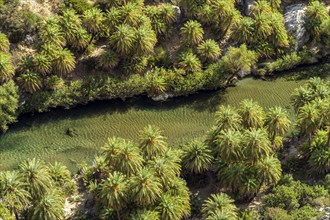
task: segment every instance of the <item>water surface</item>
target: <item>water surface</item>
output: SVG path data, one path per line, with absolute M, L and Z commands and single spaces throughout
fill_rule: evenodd
M 25 115 L 19 118 L 19 122 L 10 127 L 9 131 L 0 137 L 0 169 L 14 169 L 20 161 L 34 157 L 44 159 L 49 162 L 59 161 L 68 166 L 71 170 L 75 169 L 77 163 L 84 161 L 90 161 L 104 143 L 108 137 L 117 136 L 134 140 L 138 140 L 138 131 L 148 124 L 159 126 L 167 137 L 171 145 L 178 146 L 193 138 L 201 138 L 213 123 L 214 113 L 220 104 L 238 105 L 240 101 L 246 98 L 252 98 L 257 101 L 266 109 L 277 104 L 290 110 L 289 96 L 296 87 L 303 84 L 306 80 L 289 81 L 283 78 L 270 81 L 256 80 L 248 78 L 239 82 L 236 87 L 231 87 L 225 91 L 214 91 L 204 92 L 186 97 L 180 97 L 163 103 L 155 102 L 145 97 L 134 98 L 124 101 L 118 100 L 94 102 L 84 106 L 79 106 L 69 110 L 61 109 L 54 109 L 46 113 L 32 115 Z M 72 137 L 66 134 L 68 128 L 74 128 L 77 132 L 77 136 Z

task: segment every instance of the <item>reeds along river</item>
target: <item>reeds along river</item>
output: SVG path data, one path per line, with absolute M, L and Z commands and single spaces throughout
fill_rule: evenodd
M 204 92 L 186 97 L 180 97 L 166 102 L 158 103 L 144 97 L 140 97 L 127 100 L 99 101 L 83 106 L 79 106 L 69 110 L 59 109 L 54 109 L 46 113 L 32 115 L 24 115 L 19 118 L 19 122 L 10 127 L 9 131 L 0 137 L 0 169 L 11 169 L 16 167 L 18 163 L 28 158 L 40 158 L 50 162 L 58 161 L 63 163 L 73 170 L 83 161 L 90 161 L 109 137 L 118 136 L 138 141 L 138 131 L 148 124 L 159 126 L 168 138 L 168 142 L 173 146 L 178 146 L 193 138 L 202 138 L 213 122 L 215 112 L 219 105 L 224 104 L 238 105 L 240 101 L 246 98 L 251 98 L 257 101 L 266 108 L 276 105 L 280 105 L 289 109 L 290 105 L 289 101 L 290 95 L 295 88 L 303 84 L 306 80 L 289 81 L 283 78 L 269 81 L 255 80 L 250 77 L 238 82 L 236 87 L 228 88 L 226 92 L 220 91 Z M 71 136 L 67 134 L 68 128 L 73 128 L 76 132 Z

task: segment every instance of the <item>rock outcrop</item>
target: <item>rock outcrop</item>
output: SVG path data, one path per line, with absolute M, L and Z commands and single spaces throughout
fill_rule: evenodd
M 285 27 L 287 31 L 287 33 L 291 35 L 296 39 L 297 43 L 297 47 L 295 48 L 296 50 L 300 48 L 305 42 L 305 36 L 306 30 L 304 26 L 305 24 L 305 11 L 307 7 L 305 4 L 296 4 L 285 7 L 284 12 Z

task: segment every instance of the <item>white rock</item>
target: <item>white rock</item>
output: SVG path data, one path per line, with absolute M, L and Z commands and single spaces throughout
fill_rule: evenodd
M 296 38 L 298 44 L 296 50 L 301 47 L 304 43 L 304 36 L 306 31 L 304 26 L 305 24 L 305 11 L 307 7 L 305 4 L 297 4 L 288 6 L 284 9 L 285 13 L 284 12 L 285 27 L 288 33 L 295 37 L 295 40 Z

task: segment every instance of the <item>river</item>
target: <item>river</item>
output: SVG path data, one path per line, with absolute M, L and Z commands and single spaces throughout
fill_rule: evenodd
M 78 106 L 70 110 L 60 109 L 54 109 L 49 112 L 32 115 L 28 114 L 21 116 L 18 122 L 10 127 L 9 131 L 0 137 L 0 165 L 2 170 L 15 168 L 20 161 L 34 157 L 43 159 L 49 162 L 59 161 L 65 164 L 72 170 L 76 170 L 76 165 L 84 161 L 90 161 L 104 143 L 108 137 L 118 136 L 138 141 L 138 131 L 148 124 L 159 126 L 168 138 L 168 142 L 173 146 L 178 146 L 193 138 L 202 138 L 213 122 L 215 112 L 219 105 L 224 104 L 236 105 L 245 98 L 251 98 L 259 102 L 265 109 L 275 105 L 280 105 L 290 110 L 289 97 L 293 90 L 304 83 L 307 79 L 291 80 L 282 77 L 277 79 L 266 81 L 247 78 L 238 82 L 236 87 L 229 88 L 225 91 L 214 91 L 202 92 L 186 97 L 180 97 L 161 103 L 153 101 L 145 97 L 138 97 L 127 100 L 98 101 L 84 105 Z M 75 128 L 77 136 L 70 137 L 67 133 L 68 128 Z M 286 76 L 297 75 L 297 72 L 289 72 Z

